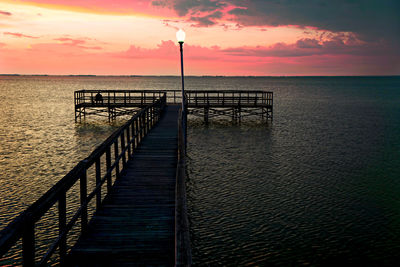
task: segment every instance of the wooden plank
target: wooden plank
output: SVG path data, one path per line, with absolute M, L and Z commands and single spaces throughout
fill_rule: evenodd
M 116 180 L 110 192 L 106 197 L 101 206 L 89 223 L 86 233 L 80 237 L 68 256 L 68 264 L 76 266 L 115 266 L 120 265 L 149 266 L 174 266 L 175 257 L 175 242 L 174 238 L 175 222 L 175 180 L 177 160 L 177 134 L 178 106 L 168 106 L 159 122 L 143 140 L 133 154 L 132 159 L 127 162 L 127 167 L 121 173 L 121 177 Z

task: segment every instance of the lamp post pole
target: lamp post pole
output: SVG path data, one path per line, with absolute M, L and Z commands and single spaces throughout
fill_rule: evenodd
M 182 112 L 186 111 L 185 110 L 185 101 L 184 84 L 184 75 L 183 58 L 183 41 L 179 41 L 180 49 L 181 66 L 181 73 L 182 89 Z
M 181 71 L 182 91 L 182 128 L 184 139 L 184 153 L 186 156 L 187 136 L 187 118 L 185 102 L 184 80 L 183 56 L 183 45 L 185 37 L 185 33 L 181 28 L 176 34 L 177 39 L 180 46 L 181 67 Z

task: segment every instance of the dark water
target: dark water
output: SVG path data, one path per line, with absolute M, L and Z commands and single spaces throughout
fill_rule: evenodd
M 189 125 L 188 147 L 189 161 L 188 200 L 194 263 L 201 266 L 325 265 L 329 263 L 337 266 L 343 263 L 371 265 L 395 265 L 400 250 L 400 77 L 238 78 L 189 77 L 185 80 L 187 89 L 274 90 L 274 121 L 268 124 L 245 120 L 239 125 L 233 125 L 229 122 L 212 120 L 206 127 L 201 120 L 191 119 Z M 91 121 L 84 124 L 74 124 L 73 91 L 83 89 L 180 89 L 179 77 L 0 77 L 0 229 L 49 188 L 117 127 L 104 121 Z
M 274 89 L 274 121 L 270 124 L 228 125 L 222 122 L 205 127 L 199 123 L 191 123 L 189 130 L 189 153 L 190 157 L 188 189 L 193 256 L 195 264 L 212 266 L 281 265 L 341 265 L 346 264 L 371 266 L 396 265 L 400 253 L 400 78 L 283 78 L 268 80 L 268 84 Z

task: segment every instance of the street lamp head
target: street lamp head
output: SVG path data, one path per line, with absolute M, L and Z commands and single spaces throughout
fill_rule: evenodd
M 176 33 L 176 36 L 179 44 L 180 43 L 184 43 L 185 37 L 185 33 L 182 29 L 178 29 L 180 30 Z

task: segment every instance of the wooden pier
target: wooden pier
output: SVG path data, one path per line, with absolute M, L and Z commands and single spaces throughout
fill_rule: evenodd
M 179 106 L 168 106 L 159 122 L 144 139 L 135 152 L 132 159 L 127 164 L 121 176 L 114 184 L 112 189 L 103 202 L 101 207 L 96 213 L 88 226 L 87 232 L 81 236 L 77 243 L 72 249 L 68 261 L 68 265 L 79 266 L 118 266 L 125 265 L 148 266 L 173 266 L 175 262 L 175 201 L 178 130 L 177 124 Z
M 191 115 L 203 118 L 207 124 L 211 118 L 222 117 L 228 118 L 235 122 L 239 122 L 244 118 L 249 117 L 253 117 L 268 121 L 273 119 L 273 93 L 268 91 L 254 91 L 214 90 L 186 90 L 187 112 Z M 114 120 L 117 116 L 134 114 L 145 106 L 150 104 L 156 99 L 165 93 L 167 96 L 167 104 L 172 105 L 177 105 L 181 103 L 182 99 L 182 94 L 180 90 L 146 90 L 142 91 L 132 90 L 81 90 L 75 92 L 74 96 L 75 110 L 75 121 L 80 121 L 88 115 L 93 115 L 108 116 L 108 120 Z
M 263 91 L 188 91 L 185 96 L 186 110 L 182 111 L 179 106 L 182 96 L 179 90 L 169 91 L 146 91 L 85 90 L 75 92 L 75 120 L 80 121 L 88 115 L 106 115 L 111 120 L 117 116 L 133 113 L 132 117 L 42 196 L 3 229 L 0 233 L 0 265 L 17 265 L 21 263 L 25 266 L 56 264 L 63 266 L 191 266 L 191 254 L 187 213 L 185 181 L 186 177 L 185 153 L 186 149 L 186 114 L 202 116 L 206 122 L 213 116 L 225 116 L 239 122 L 243 117 L 252 116 L 272 121 L 272 93 Z M 48 227 L 44 232 L 36 230 L 39 225 Z M 46 218 L 47 214 L 56 214 L 56 218 L 51 220 Z M 41 237 L 45 232 L 52 232 L 52 237 Z
M 115 132 L 86 158 L 80 162 L 48 191 L 0 232 L 0 265 L 44 266 L 50 263 L 65 266 L 113 266 L 117 265 L 138 266 L 190 266 L 191 257 L 185 198 L 185 164 L 183 134 L 180 121 L 184 118 L 178 116 L 179 106 L 166 106 L 166 94 L 162 94 L 160 98 L 140 110 L 124 125 Z M 56 233 L 50 240 L 46 239 L 46 246 L 43 246 L 43 232 L 36 231 L 37 226 L 46 224 L 48 230 Z M 57 214 L 57 220 L 49 220 L 44 217 L 50 212 Z M 22 255 L 6 255 L 11 250 Z M 77 198 L 79 205 L 66 205 L 73 202 Z M 77 235 L 76 226 L 80 228 L 77 240 L 73 237 Z M 78 195 L 73 194 L 74 189 L 78 188 Z

